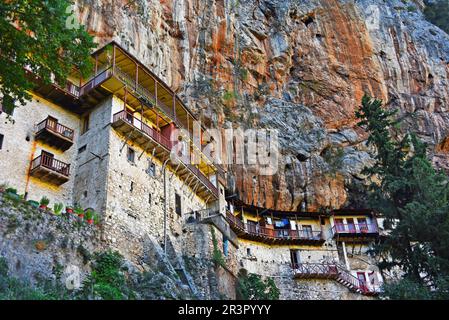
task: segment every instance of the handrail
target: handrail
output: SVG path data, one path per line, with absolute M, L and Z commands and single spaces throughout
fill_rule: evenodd
M 141 131 L 154 140 L 165 147 L 170 151 L 172 148 L 172 144 L 170 140 L 159 132 L 154 129 L 146 124 L 144 122 L 137 118 L 132 114 L 124 110 L 118 112 L 113 115 L 113 122 L 116 122 L 120 120 L 126 121 L 129 124 Z
M 308 275 L 309 274 L 320 275 L 332 277 L 332 276 L 337 277 L 338 273 L 338 268 L 336 264 L 332 263 L 300 263 L 296 264 L 292 264 L 292 268 L 293 268 L 295 273 L 298 274 Z
M 42 130 L 46 129 L 55 133 L 59 134 L 68 139 L 72 141 L 73 141 L 74 137 L 74 130 L 58 123 L 58 120 L 51 117 L 47 117 L 46 119 L 41 122 L 37 125 L 37 132 L 39 132 Z
M 118 112 L 113 115 L 113 123 L 121 120 L 125 121 L 151 138 L 168 149 L 170 151 L 172 150 L 173 144 L 168 138 L 164 136 L 159 132 L 149 126 L 129 112 L 123 110 Z M 218 197 L 218 189 L 198 168 L 181 158 L 183 164 L 205 185 Z
M 352 224 L 342 223 L 337 223 L 332 227 L 333 234 L 344 233 L 360 234 L 371 233 L 378 233 L 378 229 L 376 224 L 372 223 L 356 223 Z
M 136 80 L 134 79 L 125 72 L 119 68 L 115 66 L 114 74 L 129 87 L 134 89 L 137 94 L 143 96 L 147 100 L 153 105 L 157 105 L 167 116 L 171 118 L 178 127 L 181 128 L 187 129 L 175 116 L 173 109 L 168 106 L 163 102 L 156 97 L 148 90 L 138 83 L 136 85 Z M 192 143 L 195 147 L 202 151 L 202 147 L 198 146 L 194 141 L 192 137 L 190 132 L 188 132 L 188 138 Z M 201 156 L 207 158 L 211 163 L 215 162 L 207 155 L 201 152 Z M 223 169 L 216 166 L 218 170 L 221 175 L 223 174 Z
M 43 153 L 41 155 L 36 158 L 32 160 L 31 169 L 31 171 L 41 166 L 61 174 L 67 177 L 70 175 L 70 164 L 65 163 Z
M 323 240 L 323 235 L 321 231 L 316 231 L 305 229 L 300 230 L 300 229 L 295 230 L 289 229 L 277 229 L 264 227 L 257 224 L 251 224 L 245 223 L 228 212 L 227 215 L 228 221 L 233 225 L 248 234 L 254 236 L 262 236 L 267 238 L 276 239 L 286 239 L 297 240 L 301 239 L 306 240 L 315 240 L 319 241 Z

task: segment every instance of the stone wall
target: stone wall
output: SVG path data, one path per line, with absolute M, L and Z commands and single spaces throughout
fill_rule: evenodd
M 61 268 L 62 275 L 61 279 L 64 283 L 69 276 L 74 280 L 74 276 L 79 275 L 79 285 L 83 281 L 90 268 L 91 255 L 101 247 L 100 234 L 97 227 L 80 221 L 75 215 L 63 216 L 56 216 L 36 209 L 27 204 L 8 200 L 0 192 L 0 256 L 6 259 L 10 274 L 33 284 L 39 280 L 56 278 L 57 268 Z
M 71 203 L 72 199 L 74 168 L 78 146 L 77 141 L 79 136 L 80 122 L 79 116 L 38 96 L 33 96 L 32 100 L 24 106 L 16 108 L 12 116 L 8 118 L 6 113 L 0 114 L 0 134 L 4 135 L 3 147 L 0 151 L 0 184 L 5 183 L 16 189 L 20 195 L 27 193 L 29 199 L 38 201 L 44 196 L 48 197 L 52 203 L 58 202 Z M 28 175 L 30 167 L 31 161 L 40 155 L 42 150 L 53 153 L 56 159 L 66 163 L 71 164 L 71 179 L 59 187 L 49 183 L 45 183 L 38 179 Z M 66 151 L 61 151 L 41 142 L 35 140 L 36 126 L 49 116 L 55 117 L 63 125 L 75 130 L 74 144 Z
M 290 245 L 280 246 L 271 246 L 251 241 L 243 240 L 238 241 L 240 245 L 237 254 L 237 259 L 239 262 L 239 267 L 244 269 L 248 272 L 258 274 L 264 278 L 269 277 L 273 278 L 280 291 L 280 299 L 293 300 L 325 300 L 329 299 L 346 300 L 353 300 L 364 299 L 368 298 L 357 293 L 353 293 L 347 288 L 336 281 L 331 279 L 327 280 L 309 279 L 294 279 L 294 273 L 291 264 L 290 250 L 299 250 L 299 263 L 310 263 L 337 262 L 344 266 L 344 262 L 340 258 L 336 243 L 331 240 L 327 241 L 321 246 Z M 369 259 L 366 254 L 368 246 L 362 245 L 363 253 L 357 258 L 351 255 L 350 262 L 351 273 L 356 276 L 358 271 L 362 271 L 366 273 L 367 280 L 369 271 L 379 271 L 372 264 L 372 260 L 362 266 L 360 259 L 367 261 Z

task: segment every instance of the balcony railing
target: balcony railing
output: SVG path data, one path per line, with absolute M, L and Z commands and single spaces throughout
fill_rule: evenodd
M 173 144 L 168 138 L 162 135 L 162 134 L 146 124 L 132 114 L 127 112 L 124 110 L 113 115 L 113 121 L 114 123 L 120 120 L 124 121 L 138 130 L 139 130 L 159 144 L 163 146 L 170 151 L 172 150 Z M 218 196 L 218 188 L 196 167 L 181 157 L 181 161 L 211 192 Z
M 322 240 L 322 231 L 303 230 L 281 229 L 275 229 L 264 227 L 259 225 L 244 223 L 245 229 L 248 234 L 256 236 L 260 236 L 278 239 L 290 239 L 295 240 L 293 239 L 316 240 Z
M 298 230 L 286 229 L 277 229 L 264 227 L 257 224 L 251 224 L 242 222 L 242 221 L 229 212 L 227 212 L 227 220 L 231 227 L 237 230 L 241 233 L 244 233 L 249 236 L 255 238 L 259 237 L 267 239 L 280 240 L 301 240 L 320 241 L 324 241 L 323 235 L 321 231 L 315 231 L 307 229 Z
M 37 133 L 41 132 L 43 130 L 48 130 L 54 133 L 58 134 L 67 139 L 73 142 L 74 136 L 74 130 L 62 125 L 55 119 L 51 117 L 48 117 L 37 125 Z
M 31 172 L 38 169 L 38 168 L 42 167 L 62 175 L 66 177 L 69 177 L 70 173 L 70 164 L 65 163 L 61 161 L 54 159 L 53 157 L 46 154 L 41 154 L 41 155 L 33 160 L 31 166 Z
M 232 212 L 227 211 L 226 215 L 228 222 L 232 228 L 237 229 L 243 231 L 245 231 L 245 226 L 243 222 L 238 218 L 231 213 Z
M 333 279 L 345 286 L 352 291 L 367 295 L 373 295 L 377 294 L 381 291 L 379 285 L 368 284 L 367 282 L 360 280 L 351 274 L 352 273 L 337 263 L 333 262 L 334 263 L 305 263 L 293 264 L 292 266 L 295 278 L 300 279 Z
M 139 119 L 133 116 L 133 114 L 127 112 L 124 110 L 117 113 L 113 115 L 113 122 L 118 122 L 116 121 L 122 120 L 126 122 L 135 128 L 143 132 L 144 133 L 156 142 L 163 146 L 170 151 L 172 148 L 172 144 L 170 140 L 159 132 L 154 129 L 143 122 Z
M 293 264 L 292 267 L 297 278 L 336 278 L 338 274 L 338 269 L 336 264 L 322 263 L 301 263 L 299 264 Z
M 350 224 L 337 223 L 333 226 L 332 231 L 334 235 L 336 235 L 340 234 L 341 235 L 352 235 L 356 236 L 359 235 L 374 234 L 378 234 L 378 230 L 377 225 L 372 223 L 368 223 Z

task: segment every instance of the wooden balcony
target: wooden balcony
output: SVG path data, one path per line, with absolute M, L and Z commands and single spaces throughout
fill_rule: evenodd
M 36 139 L 44 142 L 49 145 L 61 150 L 65 151 L 70 148 L 73 144 L 74 140 L 74 130 L 67 127 L 58 123 L 58 120 L 52 117 L 48 117 L 37 125 Z
M 321 245 L 325 240 L 321 231 L 282 229 L 277 229 L 269 228 L 258 225 L 244 223 L 228 211 L 227 216 L 228 222 L 233 230 L 238 236 L 240 238 L 259 242 L 267 244 L 278 245 L 290 245 L 294 244 L 311 245 Z
M 208 201 L 218 199 L 218 188 L 194 165 L 185 161 L 182 157 L 180 162 L 175 161 L 171 156 L 173 145 L 169 138 L 165 136 L 160 132 L 146 124 L 131 114 L 123 110 L 113 115 L 112 126 L 127 139 L 131 140 L 138 145 L 144 150 L 153 154 L 162 162 L 168 160 L 168 164 L 176 171 L 176 175 L 183 180 L 189 182 L 189 186 L 193 187 L 197 194 Z M 197 184 L 192 180 L 192 176 L 196 178 Z
M 344 241 L 346 240 L 363 242 L 364 241 L 370 241 L 379 236 L 379 231 L 377 225 L 373 223 L 351 224 L 346 224 L 338 223 L 333 226 L 332 231 L 333 237 L 338 240 Z
M 194 115 L 173 90 L 135 57 L 114 41 L 92 54 L 92 61 L 95 66 L 93 73 L 93 77 L 84 82 L 80 88 L 79 93 L 80 99 L 87 105 L 93 106 L 97 104 L 112 93 L 119 98 L 124 101 L 135 110 L 141 110 L 146 118 L 156 109 L 162 121 L 169 123 L 175 123 L 178 128 L 183 129 L 181 134 L 185 134 L 185 138 L 193 145 L 194 143 L 193 139 L 195 124 L 197 119 Z M 220 165 L 216 164 L 205 155 L 210 164 L 215 166 L 219 175 L 223 175 L 224 172 Z M 202 151 L 201 146 L 195 145 L 198 150 Z M 204 127 L 200 128 L 204 131 Z
M 43 153 L 41 155 L 33 160 L 32 161 L 30 169 L 30 175 L 39 179 L 43 181 L 51 183 L 57 185 L 61 185 L 69 180 L 70 172 L 70 165 L 63 162 L 55 159 L 51 156 Z
M 80 113 L 82 104 L 79 98 L 80 94 L 80 87 L 72 82 L 68 81 L 63 85 L 55 83 L 46 84 L 39 78 L 29 70 L 25 68 L 27 77 L 35 84 L 33 92 L 42 97 L 56 104 L 64 107 L 69 109 L 74 112 Z

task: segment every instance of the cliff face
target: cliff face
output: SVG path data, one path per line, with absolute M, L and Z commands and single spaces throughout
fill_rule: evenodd
M 366 134 L 357 127 L 354 112 L 365 92 L 384 100 L 388 108 L 396 108 L 404 121 L 404 128 L 416 131 L 430 146 L 429 152 L 436 165 L 445 168 L 449 168 L 449 117 L 446 111 L 449 95 L 449 36 L 425 20 L 421 12 L 422 1 L 385 0 L 381 4 L 374 0 L 159 0 L 77 0 L 80 19 L 102 44 L 114 38 L 140 59 L 179 93 L 193 110 L 208 124 L 222 128 L 241 126 L 279 129 L 281 156 L 277 174 L 253 179 L 259 173 L 257 166 L 230 166 L 230 186 L 234 187 L 244 201 L 257 205 L 286 210 L 315 209 L 322 207 L 341 207 L 351 202 L 351 183 L 363 180 L 360 170 L 371 161 L 371 151 L 365 145 Z

